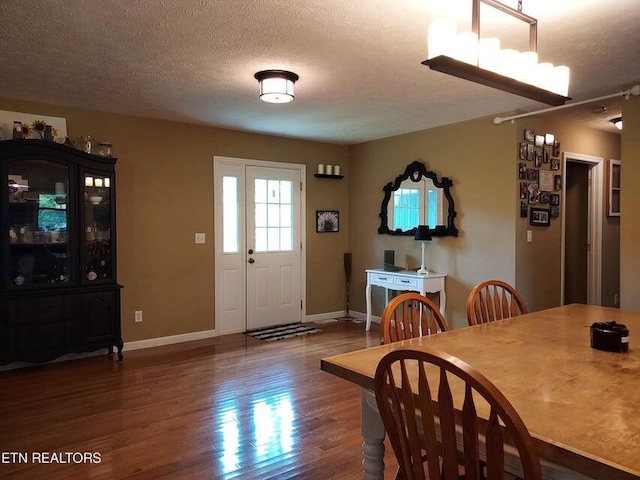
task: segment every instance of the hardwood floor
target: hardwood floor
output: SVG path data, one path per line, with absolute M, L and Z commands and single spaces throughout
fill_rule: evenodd
M 379 344 L 379 331 L 376 324 L 368 334 L 361 323 L 341 322 L 319 325 L 320 333 L 268 343 L 238 334 L 126 353 L 124 363 L 118 365 L 110 355 L 0 372 L 0 478 L 15 479 L 184 479 L 195 478 L 222 479 L 362 479 L 359 392 L 355 386 L 320 370 L 320 358 Z M 397 464 L 387 444 L 385 477 L 393 478 Z M 86 451 L 92 462 L 76 463 Z

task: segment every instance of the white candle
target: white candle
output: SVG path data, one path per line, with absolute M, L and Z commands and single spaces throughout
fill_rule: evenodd
M 326 174 L 328 175 L 332 175 L 333 173 L 333 169 L 332 165 L 327 165 L 326 168 Z
M 317 169 L 317 173 L 320 174 L 324 174 L 325 172 L 325 168 L 324 164 L 318 164 Z
M 340 165 L 335 165 L 334 168 L 334 175 L 340 175 Z

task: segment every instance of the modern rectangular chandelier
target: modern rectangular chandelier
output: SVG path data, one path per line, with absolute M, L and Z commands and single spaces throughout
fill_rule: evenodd
M 571 98 L 567 96 L 570 72 L 568 66 L 556 66 L 547 62 L 539 63 L 537 49 L 537 19 L 522 13 L 522 0 L 518 0 L 518 10 L 514 9 L 503 4 L 496 0 L 473 0 L 471 32 L 458 32 L 454 21 L 449 19 L 440 19 L 430 23 L 428 35 L 428 60 L 421 63 L 434 70 L 551 105 L 562 105 Z M 529 24 L 529 50 L 525 52 L 509 49 L 500 49 L 500 40 L 496 38 L 481 38 L 480 33 L 480 6 L 481 2 L 524 22 Z

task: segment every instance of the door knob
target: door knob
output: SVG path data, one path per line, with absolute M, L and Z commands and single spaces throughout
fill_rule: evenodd
M 250 248 L 248 251 L 248 254 L 253 254 L 254 253 L 253 249 Z
M 249 258 L 248 261 L 251 265 L 252 264 L 256 262 L 255 261 L 253 258 Z

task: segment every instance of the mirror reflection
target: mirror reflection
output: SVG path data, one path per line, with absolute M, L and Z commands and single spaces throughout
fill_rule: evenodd
M 458 232 L 454 225 L 455 212 L 450 191 L 453 182 L 444 176 L 440 181 L 434 172 L 427 170 L 425 164 L 417 160 L 407 166 L 404 173 L 395 178 L 395 182 L 390 182 L 383 187 L 385 194 L 381 208 L 381 225 L 377 232 L 395 235 L 414 235 L 417 225 L 429 225 L 433 236 L 457 236 Z

